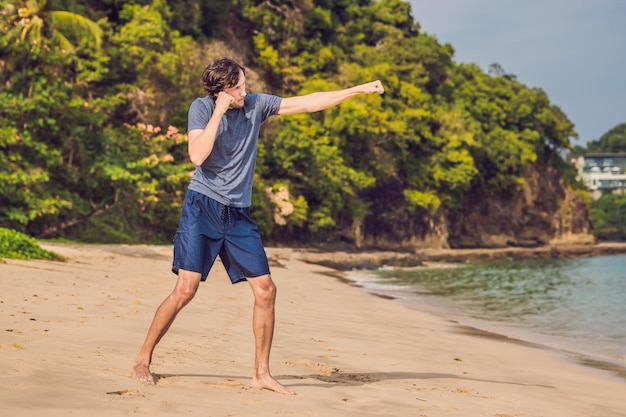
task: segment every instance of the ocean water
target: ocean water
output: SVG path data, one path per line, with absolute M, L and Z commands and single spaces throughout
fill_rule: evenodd
M 368 291 L 391 297 L 408 307 L 437 314 L 464 325 L 557 349 L 574 356 L 586 364 L 612 364 L 622 371 L 617 373 L 624 376 L 626 368 L 626 254 L 600 257 L 551 260 L 501 261 L 476 264 L 457 264 L 405 269 L 397 268 L 385 268 L 375 271 L 349 271 L 347 278 Z

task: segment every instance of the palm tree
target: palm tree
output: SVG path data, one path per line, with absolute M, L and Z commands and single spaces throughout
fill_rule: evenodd
M 75 50 L 76 46 L 71 40 L 85 41 L 97 48 L 101 46 L 102 30 L 97 23 L 81 15 L 67 11 L 57 10 L 48 10 L 48 0 L 26 0 L 21 7 L 17 9 L 17 18 L 22 27 L 21 40 L 41 42 L 42 38 L 50 39 L 51 43 L 69 52 Z

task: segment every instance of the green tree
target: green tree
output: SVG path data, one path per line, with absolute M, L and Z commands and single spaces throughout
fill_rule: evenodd
M 266 236 L 288 238 L 304 232 L 320 237 L 351 230 L 357 240 L 364 219 L 384 217 L 380 210 L 393 202 L 395 214 L 413 223 L 452 210 L 463 210 L 468 197 L 517 192 L 527 169 L 534 164 L 551 164 L 566 173 L 560 153 L 571 148 L 569 140 L 577 135 L 565 114 L 539 89 L 530 89 L 495 64 L 487 75 L 475 65 L 454 63 L 454 48 L 419 30 L 408 3 L 400 0 L 299 0 L 286 3 L 249 0 L 206 2 L 201 0 L 73 1 L 67 0 L 31 1 L 20 6 L 1 0 L 4 13 L 0 17 L 0 223 L 36 235 L 61 235 L 89 240 L 131 241 L 135 239 L 165 240 L 173 231 L 190 169 L 183 136 L 167 135 L 184 127 L 190 101 L 200 94 L 199 75 L 207 62 L 223 55 L 235 57 L 249 68 L 249 90 L 288 95 L 339 88 L 380 78 L 386 86 L 385 97 L 360 96 L 320 113 L 279 118 L 263 126 L 252 207 Z M 293 212 L 285 225 L 275 224 L 268 192 L 288 189 Z M 83 24 L 87 16 L 98 20 L 99 36 L 93 24 Z
M 165 17 L 171 13 L 166 3 L 160 0 L 155 0 L 151 6 L 142 6 L 130 3 L 124 5 L 119 15 L 120 23 L 111 40 L 112 44 L 111 53 L 117 71 L 114 75 L 115 89 L 128 97 L 126 112 L 122 117 L 124 121 L 165 126 L 172 124 L 179 126 L 186 123 L 186 113 L 189 103 L 201 92 L 200 83 L 200 75 L 205 63 L 201 58 L 200 50 L 190 37 L 184 36 L 169 27 Z
M 133 126 L 125 126 L 121 129 L 110 125 L 103 130 L 104 149 L 90 164 L 89 173 L 94 185 L 98 185 L 100 194 L 94 194 L 93 199 L 104 196 L 108 197 L 107 204 L 96 206 L 90 202 L 90 207 L 83 207 L 82 216 L 80 211 L 74 210 L 74 217 L 66 217 L 64 221 L 68 224 L 53 224 L 43 235 L 75 236 L 83 241 L 100 242 L 104 241 L 133 243 L 142 242 L 166 242 L 170 240 L 176 228 L 185 190 L 193 168 L 186 155 L 186 137 L 175 127 L 171 125 L 164 131 L 159 126 L 140 124 Z M 75 226 L 68 232 L 62 229 L 66 226 Z
M 569 138 L 576 136 L 572 124 L 559 109 L 551 104 L 542 90 L 530 89 L 519 82 L 512 76 L 504 74 L 489 76 L 472 64 L 460 64 L 456 70 L 454 96 L 458 107 L 463 108 L 471 122 L 467 130 L 474 133 L 474 144 L 470 149 L 480 174 L 476 179 L 476 185 L 481 192 L 495 192 L 513 189 L 519 184 L 525 170 L 530 164 L 538 162 L 545 163 L 561 160 L 560 152 L 571 148 Z
M 622 123 L 614 127 L 600 137 L 600 139 L 588 142 L 587 147 L 587 152 L 612 153 L 622 153 L 626 152 L 626 123 Z
M 86 85 L 101 76 L 104 61 L 97 49 L 100 33 L 93 22 L 76 15 L 46 8 L 47 2 L 27 2 L 20 8 L 8 2 L 2 1 L 3 12 L 0 17 L 0 65 L 3 69 L 0 75 L 0 118 L 3 122 L 0 128 L 0 190 L 0 219 L 3 224 L 22 229 L 31 222 L 46 216 L 53 216 L 71 208 L 72 202 L 58 192 L 59 180 L 66 179 L 62 172 L 73 176 L 75 172 L 70 166 L 83 163 L 76 155 L 75 146 L 81 143 L 73 131 L 94 123 L 98 116 L 88 111 L 89 100 L 80 96 L 88 92 Z M 73 44 L 70 40 L 74 41 L 87 32 L 93 35 Z
M 97 50 L 81 43 L 70 52 L 51 39 L 34 37 L 21 41 L 22 32 L 13 15 L 3 14 L 0 26 L 9 29 L 0 35 L 0 54 L 2 65 L 14 65 L 15 72 L 2 71 L 3 88 L 0 92 L 0 117 L 3 121 L 0 133 L 0 224 L 38 236 L 71 235 L 76 232 L 87 239 L 131 240 L 148 237 L 152 240 L 166 240 L 167 230 L 172 231 L 172 215 L 179 206 L 181 185 L 188 180 L 189 167 L 184 150 L 184 136 L 174 127 L 159 133 L 159 127 L 126 123 L 117 119 L 127 104 L 128 96 L 123 89 L 106 87 L 107 82 L 119 67 L 108 72 L 108 44 Z M 155 223 L 163 225 L 163 229 L 151 227 Z M 144 131 L 155 138 L 147 140 Z
M 626 195 L 604 194 L 601 198 L 593 202 L 591 208 L 591 216 L 593 221 L 596 237 L 601 240 L 621 241 L 626 240 Z
M 55 10 L 50 7 L 51 3 L 46 0 L 26 0 L 19 7 L 7 2 L 5 9 L 8 13 L 16 12 L 11 17 L 21 28 L 20 40 L 26 42 L 34 44 L 41 43 L 45 39 L 49 39 L 53 45 L 70 52 L 74 51 L 78 45 L 92 45 L 96 47 L 100 47 L 102 35 L 102 30 L 98 24 L 81 15 L 64 10 Z

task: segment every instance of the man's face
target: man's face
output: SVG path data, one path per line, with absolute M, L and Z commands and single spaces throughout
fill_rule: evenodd
M 232 96 L 234 99 L 231 103 L 230 108 L 242 108 L 244 105 L 244 101 L 246 94 L 246 86 L 245 84 L 246 80 L 243 71 L 240 71 L 240 75 L 238 83 L 233 87 L 225 88 L 224 92 Z

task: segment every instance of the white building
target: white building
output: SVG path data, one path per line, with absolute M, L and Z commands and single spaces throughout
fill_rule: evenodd
M 622 193 L 626 193 L 626 153 L 588 153 L 578 158 L 575 162 L 576 167 L 578 171 L 578 179 L 582 181 L 589 189 L 593 199 L 599 199 L 603 192 Z

